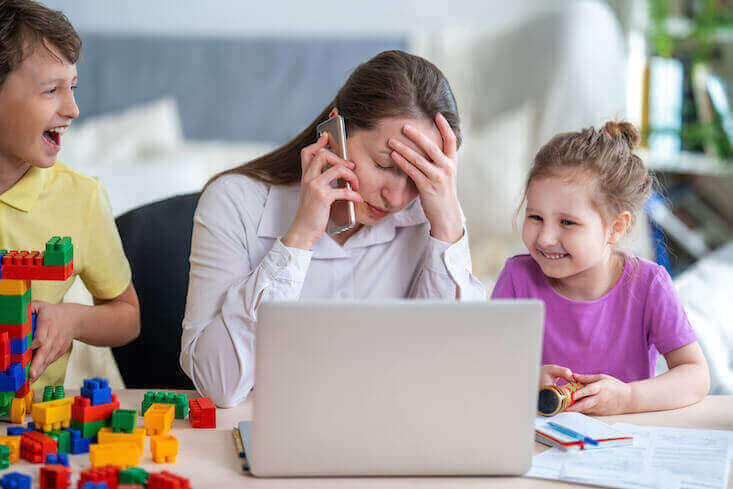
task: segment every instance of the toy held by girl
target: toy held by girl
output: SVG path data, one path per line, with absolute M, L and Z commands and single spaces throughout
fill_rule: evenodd
M 522 204 L 527 204 L 522 226 L 522 239 L 529 253 L 508 258 L 491 298 L 536 298 L 544 301 L 546 310 L 540 386 L 549 385 L 560 379 L 587 384 L 574 394 L 575 403 L 567 410 L 595 414 L 613 414 L 678 408 L 698 402 L 708 393 L 709 374 L 706 362 L 670 277 L 662 266 L 618 250 L 617 245 L 634 223 L 652 187 L 652 179 L 641 160 L 633 151 L 640 139 L 638 131 L 629 122 L 609 122 L 600 130 L 593 128 L 556 135 L 537 152 L 529 172 Z M 655 363 L 659 352 L 665 357 L 669 371 L 654 378 Z

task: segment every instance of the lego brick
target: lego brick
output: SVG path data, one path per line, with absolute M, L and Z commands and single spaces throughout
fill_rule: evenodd
M 111 403 L 111 390 L 106 379 L 96 378 L 83 380 L 83 386 L 81 390 L 81 395 L 91 400 L 91 406 L 95 406 Z
M 48 453 L 57 453 L 57 443 L 54 439 L 37 431 L 29 431 L 21 434 L 21 457 L 33 463 L 42 463 Z
M 116 465 L 123 469 L 138 465 L 141 457 L 137 443 L 123 442 L 118 443 L 96 444 L 90 446 L 89 456 L 92 467 L 98 467 L 106 465 Z
M 68 428 L 63 431 L 67 431 L 70 435 L 70 454 L 77 454 L 88 453 L 90 444 L 94 441 L 94 437 L 90 437 L 84 438 L 81 435 L 81 431 L 76 429 Z
M 55 431 L 51 431 L 46 433 L 49 437 L 54 438 L 57 442 L 57 450 L 58 454 L 66 454 L 70 453 L 70 433 L 64 430 L 59 430 Z
M 4 469 L 9 467 L 10 463 L 10 448 L 6 445 L 0 444 L 0 469 Z
M 0 331 L 0 371 L 4 371 L 8 369 L 11 363 L 10 340 L 8 332 L 4 331 Z
M 21 388 L 25 382 L 25 372 L 22 366 L 18 363 L 11 363 L 7 370 L 0 372 L 0 391 L 10 391 L 14 392 Z
M 27 292 L 21 295 L 0 295 L 0 324 L 23 324 L 27 319 L 27 314 L 31 299 L 31 293 L 29 289 Z
M 145 445 L 145 430 L 141 428 L 139 429 L 134 429 L 134 433 L 114 432 L 111 427 L 102 427 L 97 434 L 97 439 L 99 444 L 120 443 L 120 442 L 133 443 L 137 445 L 139 449 L 139 455 L 142 457 Z
M 74 401 L 72 397 L 36 403 L 32 405 L 31 415 L 38 428 L 44 432 L 58 430 L 69 427 L 71 419 L 71 407 Z
M 94 421 L 85 423 L 81 423 L 76 421 L 77 420 L 72 419 L 70 425 L 71 428 L 80 432 L 82 438 L 90 438 L 95 437 L 100 429 L 108 424 L 107 420 Z
M 5 445 L 10 449 L 9 460 L 11 464 L 20 461 L 20 441 L 21 441 L 19 436 L 0 436 L 0 444 Z
M 130 468 L 123 470 L 119 472 L 119 483 L 122 484 L 140 485 L 144 487 L 146 485 L 150 475 L 146 470 L 138 467 L 130 467 Z
M 70 466 L 68 454 L 62 453 L 57 455 L 53 454 L 47 454 L 45 462 L 47 464 L 56 464 L 68 467 Z
M 43 266 L 43 253 L 36 251 L 21 251 L 11 250 L 2 257 L 2 279 L 9 279 L 40 280 L 56 280 L 65 281 L 73 274 L 73 260 L 63 266 Z
M 20 363 L 24 369 L 29 365 L 32 359 L 33 354 L 33 350 L 29 349 L 24 353 L 20 354 L 9 354 L 10 359 L 10 363 Z M 8 352 L 10 344 L 8 340 Z M 0 338 L 0 344 L 2 341 Z M 5 333 L 0 333 L 1 334 Z
M 63 238 L 55 236 L 48 240 L 43 257 L 43 262 L 44 266 L 63 266 L 69 263 L 73 260 L 73 245 L 70 237 L 65 237 Z
M 150 436 L 157 435 L 161 435 L 167 433 L 171 429 L 174 417 L 175 407 L 170 404 L 156 404 L 151 405 L 146 412 L 144 416 L 144 423 L 146 434 Z
M 15 398 L 24 398 L 29 394 L 30 390 L 30 384 L 28 372 L 31 365 L 29 365 L 22 369 L 23 373 L 23 377 L 25 380 L 22 386 L 15 391 Z M 20 420 L 21 421 L 13 421 L 17 423 L 21 423 L 24 421 Z
M 7 331 L 10 339 L 22 339 L 32 333 L 32 318 L 33 314 L 29 305 L 27 308 L 24 322 L 20 324 L 0 324 L 0 332 Z
M 144 415 L 149 407 L 154 403 L 163 404 L 173 404 L 175 407 L 175 419 L 185 419 L 188 415 L 189 405 L 186 393 L 177 393 L 161 391 L 149 391 L 145 393 L 141 406 L 141 414 Z
M 110 487 L 107 483 L 103 482 L 96 483 L 92 482 L 86 482 L 83 486 L 79 486 L 83 489 L 107 489 Z M 119 489 L 119 484 L 118 486 L 114 486 L 118 489 Z
M 71 483 L 71 469 L 62 465 L 46 465 L 40 468 L 40 489 L 67 489 Z
M 216 408 L 212 400 L 206 397 L 200 397 L 202 398 L 191 399 L 189 402 L 189 420 L 193 428 L 216 428 Z
M 30 287 L 30 281 L 28 280 L 0 279 L 0 295 L 21 295 L 28 291 Z
M 119 486 L 118 484 L 118 489 L 144 489 L 144 486 L 143 486 L 136 484 L 120 484 Z
M 151 474 L 146 487 L 148 489 L 191 489 L 191 487 L 188 479 L 182 477 L 167 471 L 163 471 L 161 472 Z
M 120 472 L 120 468 L 113 465 L 108 465 L 90 469 L 81 472 L 77 487 L 81 488 L 88 483 L 106 483 L 109 489 L 117 489 Z
M 31 476 L 15 472 L 11 472 L 4 475 L 0 481 L 0 487 L 3 489 L 31 489 L 31 484 L 32 480 Z
M 32 431 L 32 429 L 21 426 L 11 426 L 7 427 L 7 436 L 11 436 L 18 437 L 23 433 L 27 431 Z
M 119 432 L 132 433 L 136 425 L 137 417 L 137 413 L 135 410 L 117 409 L 112 414 L 111 423 L 110 425 L 115 432 Z
M 85 423 L 95 421 L 111 419 L 112 412 L 120 407 L 116 394 L 112 394 L 111 397 L 112 401 L 110 403 L 94 406 L 91 405 L 91 400 L 82 396 L 76 396 L 74 399 L 74 403 L 72 406 L 72 419 L 81 423 Z
M 178 439 L 171 435 L 160 435 L 151 437 L 151 450 L 154 463 L 175 463 L 177 452 L 178 454 L 179 444 Z
M 22 354 L 26 352 L 30 347 L 32 339 L 31 333 L 27 335 L 27 336 L 21 339 L 10 339 L 10 350 L 11 354 Z

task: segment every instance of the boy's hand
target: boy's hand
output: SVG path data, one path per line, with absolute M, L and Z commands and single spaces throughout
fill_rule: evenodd
M 39 378 L 48 366 L 63 355 L 69 348 L 75 336 L 73 325 L 71 319 L 68 314 L 63 314 L 64 304 L 53 304 L 41 301 L 32 301 L 31 306 L 32 312 L 37 313 L 35 335 L 30 348 L 35 350 L 33 357 L 29 374 L 31 382 Z
M 539 385 L 540 388 L 550 385 L 554 385 L 559 378 L 563 378 L 569 382 L 574 382 L 572 371 L 568 368 L 556 365 L 549 364 L 547 365 L 542 365 L 541 367 Z
M 608 375 L 602 374 L 587 375 L 581 374 L 575 374 L 575 379 L 587 385 L 574 394 L 575 403 L 565 410 L 594 415 L 609 415 L 626 413 L 632 410 L 632 390 L 630 385 Z

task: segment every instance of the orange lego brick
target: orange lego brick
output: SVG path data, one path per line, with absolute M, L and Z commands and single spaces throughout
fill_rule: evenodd
M 74 398 L 63 398 L 44 402 L 39 402 L 32 405 L 31 414 L 36 425 L 39 429 L 45 432 L 52 431 L 57 431 L 70 426 L 71 416 L 71 408 Z
M 171 435 L 160 435 L 151 437 L 151 450 L 154 463 L 175 463 L 177 452 L 178 454 L 179 444 L 178 439 Z
M 156 403 L 151 405 L 149 409 L 145 412 L 144 419 L 146 434 L 150 436 L 155 435 L 161 435 L 167 433 L 171 429 L 175 413 L 175 406 L 171 404 L 160 404 Z
M 101 427 L 97 434 L 98 443 L 101 444 L 126 442 L 127 443 L 135 443 L 139 448 L 139 455 L 142 457 L 145 445 L 145 430 L 141 428 L 135 428 L 132 433 L 127 433 L 121 432 L 115 433 L 112 427 Z
M 9 462 L 12 464 L 18 462 L 20 459 L 20 448 L 21 436 L 0 436 L 0 444 L 8 446 L 10 449 Z
M 0 295 L 21 295 L 25 293 L 30 287 L 30 280 L 10 279 L 0 279 Z
M 90 445 L 89 457 L 93 467 L 100 467 L 106 465 L 114 465 L 123 469 L 139 465 L 140 457 L 138 444 L 129 442 L 120 442 L 118 443 L 94 444 Z

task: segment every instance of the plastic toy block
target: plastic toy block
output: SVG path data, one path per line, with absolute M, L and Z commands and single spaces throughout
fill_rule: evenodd
M 191 489 L 188 479 L 166 471 L 161 471 L 163 472 L 151 474 L 146 487 L 148 489 Z
M 43 266 L 43 253 L 36 251 L 21 251 L 11 250 L 2 257 L 2 279 L 43 280 L 56 280 L 65 281 L 70 277 L 73 271 L 73 260 L 63 266 Z
M 20 324 L 0 324 L 0 331 L 7 331 L 10 339 L 21 339 L 27 337 L 32 331 L 32 323 L 33 313 L 28 305 L 25 316 L 26 320 Z
M 26 367 L 21 369 L 24 379 L 26 379 L 21 387 L 15 390 L 15 397 L 25 401 L 26 396 L 30 393 L 30 382 L 28 379 L 28 374 L 29 366 Z M 23 402 L 24 408 L 24 414 L 27 410 L 27 403 Z M 13 421 L 17 423 L 22 423 L 23 421 L 22 419 L 19 421 Z
M 19 437 L 23 433 L 28 431 L 32 431 L 32 429 L 21 426 L 11 426 L 7 428 L 7 435 L 10 436 L 15 437 Z
M 139 448 L 140 456 L 142 457 L 145 445 L 145 430 L 141 428 L 139 429 L 135 429 L 133 433 L 125 433 L 123 432 L 115 433 L 111 427 L 104 427 L 99 430 L 97 434 L 97 439 L 99 444 L 120 443 L 135 443 Z
M 59 430 L 57 431 L 52 431 L 45 433 L 49 436 L 57 441 L 57 452 L 60 454 L 66 454 L 70 453 L 70 433 L 64 430 Z
M 32 478 L 28 475 L 15 472 L 11 472 L 4 475 L 0 481 L 0 487 L 3 489 L 31 489 L 31 484 Z
M 189 405 L 186 393 L 176 393 L 160 391 L 149 391 L 145 393 L 141 408 L 142 415 L 144 415 L 149 407 L 154 403 L 163 404 L 173 404 L 175 407 L 175 419 L 185 419 L 188 415 Z
M 90 469 L 81 472 L 77 488 L 83 488 L 85 484 L 92 483 L 96 484 L 105 483 L 109 489 L 117 489 L 120 472 L 120 468 L 113 465 L 109 465 Z
M 96 444 L 91 445 L 89 455 L 91 463 L 93 467 L 98 467 L 106 465 L 116 465 L 123 469 L 138 465 L 141 457 L 137 443 L 123 442 L 118 443 Z
M 120 408 L 116 394 L 112 394 L 110 403 L 94 406 L 91 405 L 91 400 L 81 396 L 75 396 L 72 408 L 72 420 L 82 423 L 95 422 L 93 421 L 108 420 L 111 416 L 113 411 Z
M 107 483 L 103 482 L 97 483 L 92 482 L 88 482 L 81 486 L 81 489 L 106 489 L 110 488 Z M 114 486 L 118 489 L 120 487 L 118 486 Z
M 74 402 L 74 398 L 65 398 L 49 401 L 36 403 L 32 405 L 31 415 L 37 426 L 44 432 L 63 429 L 70 427 L 71 415 L 71 407 Z
M 5 331 L 0 331 L 0 371 L 4 371 L 8 369 L 11 363 L 10 342 L 9 334 Z
M 111 394 L 111 390 L 106 379 L 96 378 L 83 380 L 83 386 L 81 390 L 81 395 L 86 398 L 90 399 L 92 406 L 96 406 L 110 403 L 112 401 Z
M 144 487 L 146 485 L 150 475 L 147 471 L 141 468 L 137 467 L 130 467 L 130 468 L 123 470 L 119 474 L 119 483 L 124 484 L 139 485 Z
M 0 444 L 0 469 L 4 469 L 9 467 L 10 463 L 10 453 L 11 451 L 9 446 Z
M 41 402 L 46 402 L 54 400 L 62 399 L 65 397 L 64 390 L 64 386 L 45 386 L 43 394 L 43 401 Z
M 110 425 L 115 432 L 119 432 L 132 433 L 136 425 L 137 417 L 137 412 L 134 410 L 117 409 L 112 414 L 111 423 Z
M 97 435 L 98 431 L 103 427 L 107 426 L 108 423 L 107 420 L 103 420 L 85 423 L 80 423 L 72 419 L 70 426 L 71 428 L 80 432 L 82 438 L 91 438 Z
M 19 436 L 0 436 L 0 444 L 8 447 L 10 451 L 9 456 L 9 460 L 11 464 L 20 461 L 20 443 L 21 441 Z
M 30 280 L 25 280 L 0 279 L 0 295 L 21 295 L 25 293 L 30 287 Z
M 207 397 L 200 397 L 202 398 L 191 399 L 189 402 L 189 420 L 193 428 L 216 428 L 216 408 L 212 400 Z
M 117 486 L 117 489 L 144 489 L 144 486 L 143 486 L 136 484 L 121 484 Z
M 63 431 L 67 431 L 70 435 L 70 454 L 77 454 L 88 453 L 90 445 L 94 437 L 82 438 L 81 431 L 72 428 L 68 428 Z
M 175 463 L 177 452 L 178 454 L 179 444 L 178 439 L 171 435 L 160 435 L 151 437 L 151 450 L 154 463 Z
M 33 463 L 41 463 L 49 453 L 57 453 L 57 443 L 54 439 L 37 431 L 29 431 L 21 434 L 21 457 Z
M 10 363 L 20 363 L 23 368 L 27 367 L 30 363 L 32 359 L 33 351 L 34 350 L 28 349 L 25 353 L 21 354 L 9 354 Z M 8 352 L 10 344 L 8 340 Z M 5 334 L 4 332 L 0 334 Z
M 25 351 L 29 349 L 31 344 L 32 339 L 32 335 L 28 334 L 26 337 L 19 339 L 10 339 L 10 354 L 21 354 L 25 353 Z
M 28 311 L 28 307 L 30 302 L 31 293 L 29 289 L 27 292 L 21 295 L 0 295 L 0 324 L 22 324 L 27 321 Z
M 12 363 L 7 370 L 0 372 L 0 390 L 14 392 L 21 388 L 25 382 L 25 372 L 20 363 Z
M 73 260 L 73 247 L 70 236 L 62 238 L 54 235 L 46 244 L 45 251 L 43 257 L 43 262 L 44 266 L 63 266 L 69 263 Z
M 64 453 L 56 455 L 54 454 L 48 454 L 46 457 L 45 464 L 52 464 L 61 465 L 69 468 L 69 461 L 68 454 L 62 454 Z
M 146 434 L 150 436 L 157 435 L 161 435 L 167 433 L 171 429 L 174 417 L 174 413 L 175 409 L 173 405 L 169 404 L 152 404 L 145 413 L 144 418 L 144 423 Z
M 71 469 L 60 465 L 46 465 L 40 468 L 40 489 L 67 489 L 71 483 Z

